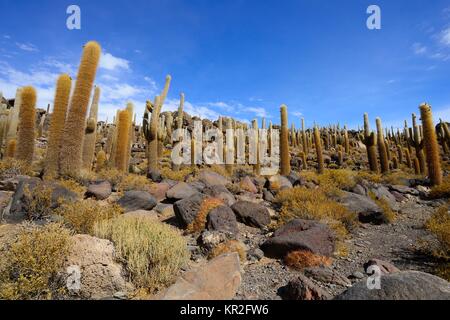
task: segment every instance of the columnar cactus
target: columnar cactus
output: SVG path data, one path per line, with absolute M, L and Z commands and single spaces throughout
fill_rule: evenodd
M 282 104 L 281 109 L 281 121 L 280 144 L 280 152 L 281 162 L 280 160 L 281 168 L 281 175 L 285 176 L 289 175 L 291 170 L 290 165 L 289 140 L 288 142 L 288 138 L 289 135 L 288 130 L 288 123 L 287 106 Z
M 127 172 L 127 162 L 128 150 L 129 134 L 130 122 L 131 124 L 129 112 L 128 110 L 123 110 L 119 113 L 118 126 L 117 144 L 115 164 L 117 169 L 122 172 Z
M 403 162 L 403 156 L 402 147 L 399 145 L 396 146 L 397 150 L 398 160 L 399 164 L 402 164 Z
M 97 85 L 94 90 L 94 94 L 90 109 L 89 116 L 86 123 L 86 127 L 85 132 L 83 145 L 82 162 L 83 169 L 90 171 L 92 167 L 93 162 L 95 153 L 95 148 L 97 132 L 97 125 L 98 107 L 100 95 L 100 89 Z
M 32 86 L 22 88 L 21 98 L 22 102 L 19 115 L 18 133 L 17 146 L 15 156 L 16 159 L 21 160 L 31 165 L 33 158 L 34 153 L 35 135 L 35 122 L 36 110 L 35 106 L 36 102 L 36 91 Z
M 67 118 L 65 123 L 61 145 L 60 172 L 63 176 L 79 176 L 82 163 L 82 145 L 84 136 L 87 110 L 92 89 L 101 53 L 101 49 L 98 43 L 91 41 L 86 44 L 84 48 L 78 73 L 74 91 L 71 100 Z
M 420 132 L 420 128 L 416 122 L 416 116 L 413 112 L 412 117 L 412 134 L 410 134 L 409 144 L 413 146 L 415 149 L 416 154 L 416 158 L 418 159 L 420 171 L 421 174 L 425 174 L 426 170 L 425 158 L 423 152 L 423 148 L 424 146 Z
M 102 149 L 97 153 L 96 162 L 96 171 L 99 172 L 105 168 L 106 160 L 106 154 L 104 150 Z
M 380 118 L 376 118 L 377 134 L 377 141 L 380 160 L 381 170 L 382 173 L 385 173 L 389 171 L 389 160 L 387 152 L 387 148 L 384 137 L 383 132 L 382 126 Z
M 260 160 L 261 160 L 259 156 L 260 155 L 259 142 L 259 131 L 258 122 L 255 118 L 252 122 L 252 129 L 257 130 L 253 132 L 255 132 L 256 156 L 256 162 L 253 166 L 253 171 L 256 176 L 259 176 L 261 172 L 261 167 Z
M 303 152 L 306 157 L 308 153 L 308 145 L 307 138 L 305 130 L 305 125 L 304 118 L 301 118 L 301 122 L 302 140 Z
M 126 169 L 127 168 L 128 170 L 131 157 L 131 152 L 135 130 L 134 131 L 135 123 L 136 122 L 133 122 L 134 107 L 133 103 L 129 102 L 127 105 L 126 109 L 129 114 L 129 123 L 130 121 L 128 138 L 129 140 L 127 144 Z
M 405 148 L 404 152 L 405 152 L 406 163 L 408 168 L 412 168 L 412 163 L 410 153 L 408 149 L 409 148 Z
M 70 76 L 66 74 L 61 74 L 57 81 L 55 94 L 53 111 L 50 122 L 49 136 L 45 166 L 45 176 L 51 178 L 58 174 L 59 162 L 60 156 L 61 140 L 64 127 L 69 100 L 71 87 L 71 80 Z
M 344 126 L 344 145 L 345 153 L 348 154 L 350 153 L 350 144 L 349 140 L 348 133 L 346 126 Z
M 7 158 L 13 158 L 15 154 L 16 148 L 16 139 L 12 139 L 7 142 L 6 155 Z
M 16 140 L 17 138 L 17 131 L 19 119 L 19 115 L 21 106 L 22 88 L 18 88 L 16 91 L 14 106 L 11 110 L 10 114 L 9 115 L 9 121 L 7 136 L 6 135 L 7 146 L 9 145 L 9 141 L 13 139 Z M 15 154 L 12 151 L 7 149 L 7 154 Z
M 377 140 L 375 134 L 375 133 L 370 131 L 369 122 L 367 113 L 364 113 L 364 132 L 363 143 L 364 143 L 366 147 L 369 165 L 371 171 L 374 172 L 378 172 L 378 165 L 376 153 L 376 148 Z
M 324 163 L 322 151 L 322 146 L 320 134 L 319 130 L 317 126 L 315 126 L 314 129 L 314 139 L 316 152 L 318 165 L 318 173 L 321 174 L 324 172 Z
M 421 121 L 422 119 L 423 136 L 424 146 L 426 150 L 425 154 L 426 156 L 428 170 L 428 174 L 432 185 L 438 185 L 442 183 L 442 173 L 439 152 L 439 148 L 435 128 L 433 123 L 431 107 L 426 103 L 420 104 Z
M 230 162 L 234 162 L 235 147 L 234 134 L 233 137 L 229 140 L 231 141 L 226 140 L 226 157 L 225 159 L 227 164 L 225 165 L 226 171 L 227 169 L 228 174 L 232 175 L 233 174 L 233 170 L 234 164 Z M 226 129 L 228 130 L 233 129 L 233 123 L 231 117 L 227 119 Z M 227 135 L 226 138 L 230 138 Z

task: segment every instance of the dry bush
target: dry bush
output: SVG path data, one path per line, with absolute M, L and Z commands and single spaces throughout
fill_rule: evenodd
M 246 261 L 246 251 L 244 246 L 240 241 L 236 240 L 229 240 L 229 241 L 221 243 L 217 246 L 212 249 L 208 255 L 208 259 L 212 259 L 219 256 L 223 254 L 235 252 L 238 253 L 241 263 Z
M 26 224 L 22 228 L 14 242 L 10 244 L 9 249 L 2 258 L 3 262 L 1 266 L 0 275 L 0 299 L 9 299 L 13 300 L 22 299 L 53 299 L 64 293 L 64 285 L 57 280 L 57 274 L 62 267 L 70 248 L 70 232 L 58 224 L 48 224 L 43 227 L 38 227 Z
M 77 233 L 84 234 L 93 234 L 93 229 L 96 222 L 117 217 L 123 213 L 123 209 L 116 204 L 103 206 L 98 204 L 98 202 L 92 199 L 86 199 L 86 200 L 75 202 L 70 202 L 62 204 L 59 208 L 55 210 L 55 214 L 62 216 L 65 223 Z
M 96 236 L 111 240 L 115 245 L 117 255 L 125 265 L 130 275 L 131 280 L 139 287 L 148 289 L 150 293 L 173 283 L 182 267 L 186 264 L 189 258 L 189 254 L 186 241 L 175 228 L 160 222 L 138 217 L 130 217 L 122 216 L 114 219 L 97 222 L 94 227 L 94 232 Z
M 26 163 L 26 162 L 12 158 L 7 158 L 5 159 L 0 161 L 0 177 L 5 178 L 13 177 L 19 175 L 25 175 L 32 176 L 33 172 L 31 166 Z
M 318 174 L 314 171 L 303 171 L 299 174 L 308 181 L 313 182 L 319 185 L 323 191 L 325 191 L 329 195 L 337 195 L 341 189 L 348 190 L 352 189 L 356 184 L 356 172 L 346 169 L 326 169 L 323 174 Z
M 396 219 L 396 214 L 391 208 L 387 200 L 383 198 L 377 199 L 376 195 L 373 192 L 369 191 L 368 195 L 382 210 L 388 222 L 391 223 L 395 221 Z
M 434 199 L 446 198 L 450 198 L 450 176 L 446 176 L 448 177 L 445 177 L 442 183 L 442 184 L 432 187 L 430 192 L 429 194 L 429 198 Z
M 144 176 L 139 175 L 135 174 L 126 174 L 114 168 L 112 169 L 107 169 L 103 170 L 98 173 L 97 178 L 101 180 L 107 180 L 120 192 L 125 192 L 130 190 L 134 190 L 149 191 L 151 188 L 153 183 L 148 179 Z
M 77 194 L 81 197 L 84 195 L 87 189 L 86 187 L 81 184 L 77 181 L 73 179 L 60 179 L 55 181 L 63 187 Z
M 374 183 L 382 183 L 383 180 L 381 174 L 375 173 L 368 171 L 358 171 L 356 176 L 356 180 L 358 184 L 364 180 Z
M 347 235 L 347 231 L 354 227 L 357 222 L 357 218 L 356 214 L 351 212 L 344 206 L 329 198 L 327 194 L 321 187 L 313 190 L 301 187 L 294 187 L 296 188 L 287 189 L 280 191 L 275 198 L 276 203 L 281 206 L 280 217 L 281 222 L 284 223 L 296 218 L 321 221 L 329 225 L 335 232 L 338 237 L 342 239 Z
M 194 171 L 190 166 L 188 167 L 181 168 L 177 171 L 171 169 L 173 168 L 168 167 L 164 168 L 161 169 L 161 176 L 165 179 L 173 180 L 178 181 L 185 181 L 186 176 L 193 173 Z
M 204 199 L 200 206 L 199 210 L 194 220 L 191 224 L 188 225 L 187 230 L 189 232 L 193 233 L 200 232 L 205 229 L 205 225 L 207 221 L 207 217 L 210 212 L 215 208 L 224 205 L 223 200 L 215 198 L 209 198 L 209 197 Z
M 408 185 L 409 187 L 409 183 L 406 183 L 407 180 L 412 179 L 417 179 L 421 178 L 421 176 L 413 174 L 408 173 L 403 171 L 394 171 L 396 172 L 391 172 L 382 176 L 382 182 L 386 184 L 399 185 Z
M 53 189 L 50 187 L 43 184 L 37 186 L 31 191 L 27 185 L 25 185 L 24 190 L 24 197 L 23 199 L 24 205 L 27 209 L 27 213 L 28 219 L 33 220 L 45 218 L 50 216 L 53 210 L 52 205 L 52 197 Z
M 332 258 L 315 254 L 310 251 L 306 250 L 296 250 L 298 251 L 293 251 L 287 254 L 284 259 L 284 263 L 288 266 L 300 270 L 310 267 L 323 266 L 330 266 L 332 263 Z

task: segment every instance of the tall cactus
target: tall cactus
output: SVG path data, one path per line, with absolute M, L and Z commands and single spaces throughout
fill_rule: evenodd
M 117 169 L 122 172 L 126 172 L 127 170 L 128 143 L 129 141 L 129 130 L 131 122 L 130 117 L 128 110 L 123 110 L 119 112 L 118 127 L 117 144 L 115 164 Z
M 424 155 L 423 150 L 424 145 L 422 139 L 419 126 L 416 121 L 416 116 L 413 112 L 412 117 L 412 134 L 410 134 L 409 142 L 411 146 L 415 147 L 416 157 L 418 160 L 420 172 L 421 174 L 425 174 L 426 172 L 426 168 L 425 159 Z
M 64 127 L 69 100 L 71 87 L 71 80 L 70 76 L 66 74 L 61 74 L 57 81 L 54 102 L 54 107 L 50 122 L 48 145 L 45 166 L 45 176 L 50 178 L 55 176 L 58 172 L 60 155 L 61 140 Z
M 100 88 L 97 86 L 95 86 L 93 99 L 91 105 L 88 119 L 87 119 L 85 132 L 83 146 L 82 161 L 83 169 L 90 171 L 92 167 L 94 159 L 96 139 L 97 135 L 97 127 L 98 107 L 100 95 Z
M 6 138 L 7 144 L 7 149 L 10 144 L 9 143 L 12 139 L 16 140 L 17 138 L 17 132 L 21 102 L 22 88 L 18 88 L 16 91 L 14 106 L 11 110 L 10 114 L 9 115 L 9 121 L 8 130 Z M 7 150 L 6 154 L 13 154 L 15 153 L 11 150 Z
M 128 170 L 131 158 L 131 151 L 133 143 L 134 130 L 135 124 L 135 120 L 133 123 L 132 118 L 133 120 L 134 107 L 133 103 L 129 102 L 127 105 L 126 109 L 129 114 L 129 123 L 130 121 L 128 138 L 129 140 L 127 144 L 127 149 L 126 166 L 127 170 Z
M 261 173 L 261 164 L 260 162 L 261 160 L 259 156 L 260 156 L 260 152 L 259 145 L 260 147 L 259 140 L 259 129 L 258 122 L 255 118 L 252 122 L 252 129 L 254 129 L 254 136 L 255 140 L 254 142 L 256 146 L 255 150 L 256 154 L 256 162 L 253 166 L 253 171 L 256 176 L 259 176 Z
M 378 165 L 376 152 L 376 148 L 377 140 L 375 134 L 375 133 L 370 131 L 368 115 L 367 113 L 364 113 L 364 132 L 363 143 L 364 143 L 366 147 L 369 165 L 370 170 L 373 172 L 378 172 Z
M 225 166 L 228 173 L 228 174 L 232 175 L 233 174 L 234 162 L 235 151 L 234 134 L 233 135 L 230 140 L 228 140 L 229 136 L 227 134 L 226 139 L 227 137 L 226 146 L 226 154 L 225 161 L 226 159 L 226 164 Z M 229 130 L 233 129 L 233 123 L 231 118 L 228 118 L 227 121 L 226 125 L 226 129 Z
M 82 163 L 82 147 L 85 129 L 86 117 L 89 101 L 101 53 L 101 49 L 98 43 L 92 41 L 87 43 L 84 47 L 74 91 L 71 100 L 67 118 L 65 123 L 61 145 L 60 173 L 65 176 L 79 176 Z
M 288 123 L 287 106 L 283 104 L 280 109 L 281 113 L 281 121 L 280 144 L 280 150 L 281 162 L 280 160 L 281 168 L 281 175 L 285 176 L 289 175 L 291 170 L 290 165 L 289 140 L 288 139 L 289 135 L 288 128 Z
M 386 143 L 385 142 L 381 120 L 380 118 L 376 118 L 377 136 L 377 142 L 379 155 L 380 159 L 381 171 L 382 173 L 386 173 L 389 172 L 389 163 Z
M 439 149 L 435 128 L 433 123 L 431 107 L 426 103 L 424 103 L 419 106 L 420 110 L 423 130 L 423 136 L 424 146 L 426 150 L 425 154 L 426 156 L 428 170 L 428 174 L 432 185 L 438 185 L 442 183 L 442 173 L 440 160 Z
M 320 134 L 319 130 L 317 126 L 315 126 L 314 129 L 314 139 L 316 152 L 318 165 L 318 173 L 321 174 L 324 172 L 324 163 L 322 151 L 322 146 Z
M 21 96 L 22 103 L 19 114 L 18 135 L 17 144 L 15 158 L 23 161 L 30 165 L 31 165 L 33 158 L 34 153 L 35 135 L 35 124 L 36 110 L 35 106 L 36 102 L 36 92 L 34 88 L 30 86 L 22 88 Z

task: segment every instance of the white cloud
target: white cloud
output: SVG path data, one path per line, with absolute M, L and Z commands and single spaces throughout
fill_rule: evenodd
M 3 38 L 7 39 L 11 39 L 11 36 L 7 35 L 3 35 Z
M 109 53 L 102 53 L 100 61 L 100 68 L 101 68 L 112 71 L 113 70 L 119 69 L 123 69 L 128 70 L 129 68 L 129 61 L 125 59 L 116 57 Z
M 99 77 L 105 80 L 106 81 L 115 82 L 119 80 L 117 77 L 107 74 L 103 74 Z
M 448 46 L 450 46 L 450 27 L 448 27 L 448 28 L 442 31 L 440 37 L 440 42 L 445 45 Z
M 146 76 L 145 78 L 144 76 L 144 80 L 148 83 L 150 84 L 150 88 L 152 91 L 156 91 L 157 90 L 157 86 L 156 81 L 151 78 Z
M 37 47 L 30 43 L 21 43 L 17 42 L 15 43 L 18 48 L 25 51 L 31 52 L 35 52 L 40 51 L 37 48 Z
M 444 107 L 433 111 L 433 119 L 436 124 L 441 118 L 444 121 L 450 122 L 450 105 L 445 107 Z
M 260 107 L 246 107 L 244 111 L 246 112 L 253 113 L 258 117 L 263 118 L 269 118 L 270 116 L 264 108 Z
M 416 55 L 420 55 L 424 54 L 428 51 L 427 47 L 419 43 L 414 43 L 412 46 L 412 48 L 413 50 Z
M 292 112 L 292 115 L 296 117 L 302 117 L 303 115 L 303 113 L 301 112 L 295 111 L 297 112 Z

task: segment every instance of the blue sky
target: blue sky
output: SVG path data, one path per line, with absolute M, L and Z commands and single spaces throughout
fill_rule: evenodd
M 362 122 L 362 114 L 367 111 L 372 121 L 379 115 L 387 126 L 397 126 L 413 112 L 418 112 L 418 105 L 425 100 L 432 105 L 436 117 L 450 118 L 450 2 L 441 0 L 425 1 L 306 0 L 288 1 L 218 0 L 100 1 L 0 0 L 0 12 L 7 13 L 0 29 L 0 89 L 7 98 L 14 96 L 16 86 L 33 85 L 38 89 L 38 103 L 41 108 L 53 100 L 54 86 L 58 73 L 67 72 L 75 79 L 83 43 L 94 39 L 101 44 L 103 52 L 96 82 L 102 89 L 100 104 L 100 119 L 112 118 L 116 109 L 125 107 L 127 100 L 135 103 L 138 119 L 142 116 L 146 99 L 152 99 L 161 89 L 166 74 L 171 73 L 173 81 L 164 110 L 176 110 L 180 92 L 186 95 L 186 112 L 215 119 L 219 115 L 231 116 L 243 120 L 265 117 L 275 123 L 279 122 L 279 106 L 283 103 L 288 106 L 289 120 L 298 126 L 303 115 L 308 126 L 315 122 L 324 125 L 337 122 L 355 127 Z M 66 25 L 66 9 L 72 3 L 81 7 L 81 30 L 67 30 Z M 381 30 L 370 30 L 366 28 L 367 6 L 375 4 L 381 8 Z

